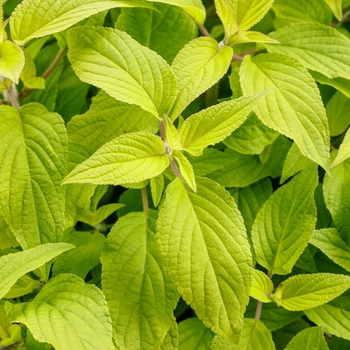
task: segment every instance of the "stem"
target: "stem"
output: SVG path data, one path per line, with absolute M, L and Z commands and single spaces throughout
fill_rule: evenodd
M 258 301 L 256 311 L 255 317 L 254 318 L 255 322 L 258 322 L 260 319 L 262 309 L 262 305 L 263 305 L 261 301 Z
M 199 29 L 204 36 L 211 37 L 210 33 L 208 31 L 203 25 L 199 25 L 197 24 Z
M 163 142 L 166 138 L 165 128 L 164 123 L 161 119 L 159 122 L 159 127 L 162 141 L 163 139 Z
M 149 207 L 148 200 L 148 196 L 146 187 L 145 187 L 141 189 L 142 201 L 143 206 L 143 210 L 145 213 L 147 215 Z
M 233 55 L 231 61 L 238 60 L 239 61 L 243 61 L 243 57 L 238 55 Z
M 13 107 L 15 107 L 19 112 L 20 108 L 16 95 L 16 89 L 14 84 L 12 84 L 10 89 L 8 91 L 8 95 L 11 103 Z
M 181 178 L 182 177 L 181 173 L 176 164 L 174 160 L 170 158 L 170 165 L 174 173 L 177 178 Z

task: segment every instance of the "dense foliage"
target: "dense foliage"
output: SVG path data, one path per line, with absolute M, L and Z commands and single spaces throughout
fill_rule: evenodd
M 0 36 L 0 349 L 55 350 L 239 350 L 350 349 L 350 36 L 350 0 L 183 0 L 2 0 Z

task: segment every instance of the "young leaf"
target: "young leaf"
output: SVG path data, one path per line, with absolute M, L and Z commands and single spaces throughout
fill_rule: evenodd
M 62 253 L 75 247 L 73 245 L 66 243 L 47 243 L 24 251 L 6 255 L 0 257 L 0 298 L 4 297 L 19 278 L 27 273 L 40 267 Z
M 15 43 L 22 45 L 33 38 L 41 37 L 61 31 L 94 14 L 106 10 L 117 7 L 144 7 L 153 8 L 150 4 L 142 0 L 64 0 L 46 0 L 44 4 L 42 0 L 24 0 L 15 10 L 12 14 L 10 22 L 11 36 Z
M 350 158 L 350 129 L 348 129 L 341 144 L 339 148 L 339 150 L 331 166 L 331 168 L 333 168 L 343 162 L 349 158 Z
M 153 202 L 154 207 L 156 207 L 158 206 L 162 196 L 164 188 L 164 178 L 163 174 L 161 174 L 156 177 L 152 178 L 151 178 L 150 182 L 151 190 L 151 194 Z
M 183 47 L 174 60 L 171 67 L 176 78 L 178 89 L 178 95 L 175 102 L 169 117 L 174 121 L 193 100 L 217 82 L 227 71 L 231 62 L 233 52 L 232 48 L 226 46 L 220 47 L 215 39 L 207 37 L 200 37 L 193 40 Z
M 76 276 L 68 274 L 63 274 L 51 279 L 31 302 L 12 304 L 6 303 L 6 310 L 13 321 L 25 324 L 33 335 L 36 340 L 52 344 L 56 350 L 85 350 L 87 345 L 92 350 L 97 350 L 102 348 L 108 350 L 115 350 L 112 340 L 112 331 L 111 320 L 109 315 L 106 301 L 102 291 L 95 286 L 85 284 L 83 280 Z
M 172 313 L 176 305 L 178 298 L 175 288 L 167 275 L 163 266 L 154 233 L 149 230 L 144 213 L 130 213 L 118 220 L 108 236 L 101 259 L 102 263 L 102 289 L 106 296 L 112 320 L 114 339 L 121 350 L 136 349 L 149 350 L 158 349 L 167 332 L 172 325 L 173 318 Z
M 165 147 L 163 141 L 158 137 L 148 132 L 143 131 L 123 135 L 109 142 L 103 146 L 89 158 L 77 167 L 64 179 L 63 184 L 75 183 L 106 184 L 114 184 L 112 185 L 135 183 L 157 176 L 164 171 L 169 164 L 169 160 L 168 156 L 165 152 Z
M 195 174 L 192 166 L 188 159 L 180 152 L 174 152 L 172 156 L 176 161 L 179 166 L 179 169 L 182 176 L 186 182 L 189 187 L 196 193 L 197 189 L 195 178 Z
M 255 24 L 259 22 L 265 15 L 272 5 L 273 1 L 274 0 L 216 0 L 215 1 L 216 10 L 220 18 L 223 23 L 225 30 L 225 40 L 229 40 L 231 36 L 235 34 L 239 30 L 246 30 L 250 28 Z
M 0 135 L 0 173 L 2 174 L 0 190 L 0 207 L 2 214 L 18 241 L 24 249 L 44 243 L 59 241 L 63 231 L 65 222 L 64 207 L 65 190 L 60 184 L 66 173 L 67 143 L 67 136 L 62 118 L 57 113 L 49 113 L 43 105 L 33 103 L 21 107 L 20 115 L 15 108 L 7 106 L 0 106 L 0 118 L 1 122 Z
M 291 277 L 284 281 L 278 286 L 276 291 L 270 298 L 279 305 L 291 311 L 297 311 L 310 309 L 326 303 L 337 297 L 350 288 L 350 276 L 327 273 L 314 273 L 316 274 L 296 275 Z
M 12 286 L 8 293 L 4 296 L 4 299 L 8 299 L 17 298 L 21 297 L 32 292 L 36 289 L 40 289 L 41 287 L 41 283 L 39 280 L 31 278 L 28 274 L 26 274 L 19 278 L 16 283 Z
M 192 317 L 185 320 L 179 323 L 179 350 L 208 350 L 214 336 L 210 329 L 204 326 L 202 322 L 198 318 Z
M 315 226 L 316 220 L 316 207 L 314 197 L 314 191 L 318 182 L 316 167 L 311 166 L 295 177 L 287 184 L 275 191 L 272 195 L 265 203 L 257 215 L 253 225 L 251 234 L 257 261 L 271 273 L 284 275 L 290 273 L 295 263 L 307 245 Z
M 157 223 L 157 235 L 166 269 L 185 301 L 191 305 L 200 319 L 217 334 L 233 341 L 237 341 L 243 325 L 243 313 L 248 300 L 248 294 L 250 287 L 250 277 L 251 255 L 242 218 L 232 197 L 220 186 L 211 180 L 203 178 L 196 178 L 197 186 L 197 194 L 187 190 L 179 179 L 175 179 L 168 187 L 166 191 L 166 197 L 161 206 Z
M 261 92 L 267 89 L 275 89 L 264 98 L 258 101 L 255 111 L 260 120 L 269 127 L 293 139 L 303 154 L 326 169 L 328 169 L 329 155 L 329 137 L 328 124 L 322 101 L 317 86 L 305 68 L 293 58 L 282 55 L 272 54 L 262 54 L 252 58 L 245 56 L 240 72 L 242 88 L 245 95 Z
M 315 230 L 311 238 L 310 243 L 317 247 L 319 249 L 332 260 L 337 264 L 341 266 L 348 271 L 350 271 L 350 248 L 346 242 L 342 238 L 340 234 L 336 228 L 325 228 L 327 229 Z
M 235 100 L 226 101 L 208 108 L 190 116 L 183 124 L 180 130 L 180 136 L 182 145 L 185 151 L 195 156 L 199 156 L 207 146 L 215 144 L 223 140 L 242 124 L 245 120 L 256 104 L 257 101 L 263 97 L 266 93 L 262 93 L 257 95 L 239 98 Z
M 141 45 L 127 34 L 116 29 L 101 27 L 78 26 L 67 31 L 68 57 L 76 74 L 83 82 L 90 83 L 102 89 L 115 99 L 131 104 L 135 104 L 159 118 L 164 114 L 168 114 L 175 100 L 177 93 L 177 88 L 175 78 L 170 68 L 164 60 L 153 51 Z
M 36 71 L 36 67 L 33 59 L 28 53 L 24 52 L 25 54 L 25 64 L 24 68 L 21 73 L 20 78 L 23 83 L 27 88 L 32 89 L 44 89 L 45 87 L 45 79 L 41 77 L 37 77 Z
M 24 54 L 21 48 L 10 41 L 6 41 L 2 44 L 0 44 L 1 59 L 0 64 L 0 75 L 11 80 L 17 84 L 18 84 L 20 75 L 23 68 L 25 64 L 25 59 Z
M 341 91 L 337 91 L 332 97 L 326 106 L 326 110 L 327 116 L 329 123 L 330 136 L 337 136 L 343 133 L 347 128 L 350 124 L 350 116 L 348 112 L 350 109 L 350 100 L 349 96 L 344 95 Z M 346 84 L 349 85 L 349 82 Z
M 331 79 L 337 77 L 341 77 L 346 79 L 350 79 L 350 69 L 347 58 L 350 54 L 350 39 L 335 29 L 318 23 L 294 23 L 282 28 L 271 34 L 271 37 L 279 41 L 282 45 L 265 45 L 270 53 L 284 54 L 292 57 L 299 61 L 304 67 L 318 72 Z
M 301 350 L 299 349 L 308 350 L 329 350 L 324 336 L 322 327 L 310 327 L 298 333 L 288 344 L 285 350 Z
M 226 40 L 225 44 L 228 45 L 235 45 L 245 43 L 255 42 L 260 43 L 274 44 L 278 44 L 280 43 L 276 40 L 266 35 L 259 32 L 251 31 L 239 31 Z
M 342 20 L 342 0 L 323 0 L 328 4 L 337 20 L 340 21 Z
M 250 293 L 250 297 L 251 296 L 256 299 L 265 303 L 267 303 L 271 302 L 270 295 L 271 294 L 272 294 L 273 289 L 273 285 L 271 280 L 266 274 L 261 271 L 254 269 L 253 268 L 252 279 L 252 285 Z

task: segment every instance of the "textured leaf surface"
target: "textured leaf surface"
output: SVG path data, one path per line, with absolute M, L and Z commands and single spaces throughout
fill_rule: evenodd
M 270 35 L 281 43 L 281 45 L 266 45 L 269 52 L 288 55 L 296 59 L 306 68 L 319 72 L 329 78 L 342 77 L 350 80 L 350 69 L 347 58 L 350 54 L 350 40 L 338 31 L 331 27 L 316 23 L 294 23 L 280 29 Z
M 11 80 L 17 84 L 18 84 L 20 75 L 23 68 L 25 64 L 25 57 L 23 52 L 21 48 L 10 41 L 6 41 L 0 45 L 1 58 L 0 65 L 0 75 Z
M 272 54 L 262 54 L 251 59 L 250 56 L 246 56 L 240 70 L 242 89 L 245 95 L 249 95 L 269 89 L 275 89 L 258 102 L 255 111 L 260 120 L 269 127 L 293 139 L 303 154 L 326 169 L 328 168 L 329 152 L 329 135 L 327 119 L 317 86 L 305 68 L 293 58 L 282 55 Z
M 121 350 L 127 349 L 153 350 L 159 347 L 168 330 L 172 327 L 172 312 L 176 305 L 178 297 L 174 286 L 165 272 L 155 238 L 154 233 L 147 229 L 146 216 L 142 213 L 131 213 L 119 219 L 109 234 L 107 239 L 102 257 L 102 288 L 107 300 L 112 320 L 114 338 Z
M 255 42 L 258 43 L 279 44 L 280 43 L 276 40 L 262 33 L 254 31 L 239 31 L 228 39 L 226 40 L 225 44 L 228 45 L 235 45 L 245 43 Z
M 184 150 L 195 156 L 199 156 L 207 146 L 215 144 L 223 140 L 243 123 L 258 101 L 265 94 L 260 94 L 255 96 L 243 97 L 235 100 L 227 101 L 203 110 L 189 117 L 182 125 L 180 131 L 181 142 Z
M 3 298 L 20 277 L 31 271 L 40 267 L 60 254 L 74 247 L 73 245 L 66 243 L 48 243 L 24 251 L 6 255 L 0 258 L 0 298 Z
M 274 294 L 271 298 L 280 306 L 292 311 L 297 311 L 310 309 L 326 303 L 337 297 L 346 291 L 350 286 L 350 276 L 327 273 L 315 273 L 313 274 L 301 275 L 296 275 L 289 278 L 279 285 Z
M 213 338 L 213 334 L 210 329 L 206 328 L 201 321 L 197 318 L 187 318 L 187 319 L 179 323 L 179 350 L 208 350 Z
M 345 135 L 343 141 L 340 146 L 336 157 L 333 162 L 331 166 L 333 168 L 349 158 L 350 158 L 350 130 L 349 128 Z
M 17 247 L 19 245 L 17 241 L 10 228 L 3 217 L 1 215 L 0 218 L 0 233 L 1 231 L 0 240 L 0 249 L 5 249 L 13 247 Z
M 331 9 L 334 15 L 337 19 L 339 21 L 343 20 L 342 19 L 342 0 L 324 0 L 329 6 Z
M 152 4 L 159 12 L 148 9 L 138 8 L 129 9 L 127 8 L 122 9 L 114 28 L 127 32 L 129 34 L 142 45 L 148 47 L 156 52 L 166 60 L 170 64 L 183 46 L 188 42 L 196 37 L 198 29 L 195 22 L 179 7 L 158 3 Z
M 273 285 L 271 280 L 266 274 L 261 271 L 254 269 L 253 268 L 252 281 L 252 285 L 250 295 L 251 296 L 256 299 L 263 302 L 267 303 L 271 301 L 270 297 L 268 296 L 272 293 L 273 289 Z
M 325 228 L 327 229 L 315 230 L 311 238 L 310 243 L 317 247 L 319 249 L 332 260 L 336 263 L 341 266 L 348 271 L 350 271 L 350 248 L 347 243 L 343 240 L 336 228 Z
M 126 184 L 140 182 L 153 177 L 157 176 L 164 171 L 169 164 L 168 156 L 165 152 L 165 147 L 163 141 L 158 137 L 148 132 L 140 132 L 142 131 L 123 135 L 111 141 L 103 146 L 89 158 L 77 167 L 65 178 L 64 183 L 80 183 L 103 184 Z
M 313 349 L 322 350 L 329 350 L 324 336 L 322 327 L 310 327 L 304 330 L 303 330 L 296 335 L 288 344 L 285 350 L 301 350 L 299 349 L 308 350 L 315 350 Z
M 75 350 L 98 349 L 115 350 L 112 340 L 112 331 L 111 320 L 109 315 L 106 301 L 102 291 L 95 286 L 85 284 L 83 280 L 73 275 L 67 274 L 62 274 L 50 280 L 43 288 L 33 301 L 25 303 L 11 304 L 6 304 L 6 311 L 10 313 L 11 320 L 23 323 L 28 327 L 36 340 L 52 344 L 58 350 Z
M 306 247 L 314 229 L 316 221 L 316 207 L 314 197 L 314 191 L 318 181 L 316 168 L 313 166 L 306 169 L 287 184 L 275 191 L 265 203 L 259 212 L 254 222 L 251 233 L 257 260 L 263 266 L 271 273 L 275 273 L 284 275 L 290 273 L 295 263 L 303 251 Z
M 18 241 L 24 249 L 44 243 L 59 241 L 64 228 L 64 204 L 65 190 L 60 184 L 66 173 L 67 137 L 63 119 L 57 114 L 48 112 L 44 106 L 37 104 L 27 104 L 21 108 L 21 117 L 15 108 L 7 106 L 0 106 L 0 118 L 2 127 L 0 129 L 0 171 L 1 175 L 0 198 L 0 208 L 4 217 Z
M 200 37 L 193 40 L 183 47 L 174 60 L 171 67 L 176 78 L 178 89 L 178 95 L 170 115 L 171 120 L 175 120 L 188 105 L 197 97 L 217 82 L 227 71 L 231 62 L 233 52 L 232 48 L 225 46 L 220 48 L 216 40 L 208 37 Z
M 12 14 L 10 24 L 12 38 L 17 44 L 22 45 L 33 38 L 45 36 L 54 33 L 59 32 L 96 13 L 116 7 L 151 7 L 147 2 L 140 0 L 65 0 L 25 0 L 18 6 Z
M 115 99 L 131 104 L 135 104 L 157 117 L 167 114 L 174 103 L 177 93 L 176 81 L 170 68 L 164 60 L 153 51 L 141 45 L 127 34 L 116 29 L 101 27 L 80 26 L 67 31 L 68 56 L 74 70 L 79 78 L 84 82 L 92 84 L 102 89 Z
M 218 334 L 235 341 L 242 329 L 243 315 L 248 299 L 247 295 L 250 285 L 250 274 L 251 256 L 242 218 L 232 198 L 225 190 L 213 181 L 203 178 L 196 178 L 197 186 L 197 194 L 186 190 L 179 179 L 174 180 L 167 188 L 166 197 L 161 207 L 157 224 L 157 236 L 166 268 L 171 277 L 185 301 L 191 305 L 205 325 Z
M 182 176 L 186 182 L 189 187 L 195 192 L 197 191 L 195 176 L 192 165 L 191 164 L 187 158 L 180 152 L 175 152 L 177 153 L 172 155 L 178 164 L 180 172 Z

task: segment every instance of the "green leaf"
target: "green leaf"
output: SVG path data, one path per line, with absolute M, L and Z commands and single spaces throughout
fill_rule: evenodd
M 199 156 L 208 145 L 213 145 L 223 140 L 228 136 L 243 123 L 256 104 L 265 94 L 265 93 L 247 97 L 242 97 L 235 100 L 226 101 L 203 110 L 189 117 L 182 125 L 180 131 L 180 136 L 182 145 L 185 151 L 195 156 Z
M 97 227 L 100 223 L 106 219 L 112 214 L 119 209 L 124 206 L 123 204 L 111 203 L 112 204 L 105 205 L 101 207 L 94 211 L 88 210 L 84 210 L 83 213 L 82 213 L 77 216 L 79 222 L 80 221 L 86 223 L 93 227 Z
M 233 344 L 222 338 L 217 336 L 214 339 L 210 347 L 210 350 L 242 350 L 240 349 L 249 350 L 275 350 L 275 346 L 270 332 L 261 321 L 256 321 L 253 319 L 249 319 L 245 318 L 244 323 L 242 335 L 240 341 L 238 345 Z
M 32 89 L 44 89 L 45 87 L 45 79 L 41 77 L 37 77 L 36 72 L 36 67 L 33 59 L 28 53 L 24 52 L 25 54 L 25 64 L 24 68 L 21 73 L 20 77 L 23 83 L 27 88 Z
M 230 37 L 230 38 L 226 40 L 225 44 L 228 45 L 233 45 L 245 43 L 255 42 L 260 43 L 274 44 L 278 44 L 280 43 L 276 40 L 262 33 L 253 31 L 238 31 L 238 32 Z
M 261 20 L 272 6 L 273 0 L 262 0 L 264 1 L 256 0 L 215 0 L 216 11 L 220 18 L 224 26 L 225 30 L 225 39 L 226 41 L 239 30 L 246 30 L 250 28 Z
M 309 71 L 312 76 L 315 80 L 316 81 L 322 84 L 331 86 L 340 91 L 345 95 L 350 98 L 350 94 L 349 81 L 350 80 L 338 77 L 333 79 L 330 79 L 323 75 L 317 72 L 313 71 Z
M 68 57 L 76 74 L 83 82 L 90 83 L 102 89 L 111 96 L 121 101 L 131 104 L 135 104 L 159 118 L 164 114 L 168 114 L 177 96 L 177 88 L 175 78 L 170 68 L 164 60 L 153 51 L 141 45 L 127 34 L 116 29 L 101 27 L 78 26 L 67 31 Z
M 102 348 L 108 350 L 115 350 L 112 340 L 112 331 L 111 320 L 109 315 L 106 301 L 102 291 L 95 286 L 85 284 L 83 280 L 73 275 L 67 274 L 63 274 L 49 280 L 32 302 L 14 304 L 6 303 L 6 309 L 13 321 L 24 323 L 28 327 L 34 338 L 40 342 L 46 342 L 52 344 L 56 350 L 85 350 L 87 345 L 89 349 L 97 350 Z
M 270 295 L 272 293 L 273 289 L 273 285 L 271 280 L 266 274 L 261 271 L 254 269 L 253 268 L 252 279 L 252 285 L 250 293 L 250 296 L 262 302 L 267 303 L 271 302 Z
M 285 182 L 289 177 L 291 177 L 300 171 L 313 164 L 311 160 L 307 157 L 303 156 L 299 149 L 295 143 L 293 143 L 288 153 L 283 165 L 282 175 L 280 181 L 281 184 Z
M 195 193 L 197 190 L 196 182 L 195 179 L 195 174 L 192 166 L 188 159 L 181 152 L 177 152 L 172 154 L 173 157 L 176 161 L 179 167 L 180 172 L 186 183 Z
M 204 324 L 217 334 L 233 341 L 237 341 L 243 325 L 243 314 L 247 303 L 250 286 L 250 277 L 251 255 L 242 218 L 232 197 L 220 186 L 211 180 L 203 178 L 196 178 L 197 186 L 197 193 L 187 191 L 179 179 L 175 179 L 167 188 L 166 197 L 161 206 L 157 223 L 157 236 L 166 269 L 185 301 L 190 304 Z
M 348 159 L 333 168 L 332 167 L 330 174 L 326 174 L 323 183 L 323 190 L 325 202 L 328 209 L 332 215 L 333 221 L 335 226 L 341 234 L 346 243 L 350 243 L 349 231 L 350 227 L 350 218 L 349 214 L 350 202 L 350 160 Z
M 206 328 L 203 324 L 198 318 L 192 317 L 185 320 L 179 323 L 179 350 L 208 350 L 214 336 L 210 329 Z
M 290 273 L 295 263 L 307 245 L 315 226 L 316 220 L 316 207 L 314 197 L 314 191 L 318 182 L 316 167 L 313 166 L 306 169 L 294 178 L 287 184 L 275 191 L 262 207 L 257 215 L 253 225 L 251 234 L 258 263 L 268 269 L 269 273 L 284 275 Z
M 326 332 L 341 337 L 345 339 L 350 340 L 350 327 L 347 321 L 350 317 L 349 292 L 333 300 L 328 303 L 315 308 L 304 311 L 308 318 L 317 325 L 322 327 Z
M 174 125 L 173 123 L 167 115 L 164 115 L 163 117 L 164 119 L 163 123 L 164 121 L 165 140 L 170 148 L 170 153 L 175 150 L 182 150 L 182 147 L 180 139 L 180 135 L 177 129 Z
M 85 279 L 90 270 L 99 264 L 100 260 L 99 260 L 105 241 L 105 237 L 103 234 L 96 232 L 93 235 L 89 232 L 79 232 L 74 230 L 69 234 L 68 243 L 75 245 L 75 248 L 59 256 L 54 263 L 52 270 L 52 274 L 54 277 L 60 274 L 67 273 L 74 274 L 83 279 Z
M 281 283 L 277 288 L 271 299 L 279 305 L 291 311 L 307 310 L 326 303 L 337 297 L 350 288 L 350 276 L 328 273 L 314 273 L 316 274 L 296 275 L 291 277 Z
M 38 245 L 42 243 L 55 242 L 60 240 L 65 224 L 64 208 L 65 188 L 59 185 L 66 173 L 67 137 L 63 119 L 57 114 L 48 112 L 44 106 L 32 103 L 21 107 L 20 115 L 16 109 L 8 106 L 0 106 L 0 113 L 1 126 L 0 131 L 0 172 L 2 176 L 0 190 L 0 207 L 2 214 L 18 241 L 24 249 Z
M 332 11 L 337 20 L 340 21 L 342 20 L 342 0 L 324 0 L 328 5 Z
M 32 292 L 36 289 L 39 289 L 41 286 L 41 282 L 38 280 L 32 278 L 27 274 L 19 278 L 15 284 L 13 285 L 9 291 L 4 297 L 6 299 L 18 298 L 23 296 Z
M 4 297 L 19 278 L 27 273 L 40 267 L 62 253 L 74 247 L 73 245 L 66 243 L 47 243 L 24 251 L 5 255 L 0 258 L 0 298 Z
M 59 32 L 92 15 L 102 11 L 117 7 L 145 7 L 152 8 L 152 6 L 146 2 L 141 0 L 76 0 L 62 0 L 58 1 L 54 0 L 47 0 L 44 7 L 42 0 L 24 0 L 15 10 L 12 14 L 10 24 L 11 36 L 15 43 L 22 45 L 33 38 L 40 37 Z
M 294 23 L 282 28 L 271 34 L 271 37 L 279 41 L 282 45 L 265 45 L 269 52 L 288 55 L 296 59 L 305 67 L 318 72 L 331 79 L 337 77 L 341 77 L 346 79 L 350 79 L 350 69 L 347 58 L 350 54 L 350 40 L 345 36 L 335 29 L 318 23 Z
M 346 242 L 342 238 L 340 234 L 336 228 L 327 228 L 319 230 L 315 230 L 311 238 L 310 243 L 317 247 L 319 249 L 332 260 L 337 264 L 341 266 L 348 271 L 350 271 L 350 248 Z
M 175 319 L 174 321 L 173 319 L 172 326 L 168 331 L 160 347 L 160 350 L 178 350 L 179 342 L 178 325 Z
M 177 6 L 181 8 L 185 11 L 192 17 L 194 21 L 200 25 L 203 25 L 206 16 L 206 12 L 201 0 L 152 0 L 152 1 L 157 3 L 158 2 L 167 4 Z
M 163 141 L 158 137 L 148 132 L 143 131 L 123 135 L 109 142 L 103 146 L 89 158 L 77 167 L 64 179 L 63 184 L 75 183 L 106 184 L 113 184 L 113 185 L 134 183 L 146 180 L 157 176 L 164 171 L 169 164 L 169 160 L 168 156 L 165 152 L 165 147 Z
M 303 330 L 296 335 L 288 344 L 285 350 L 297 350 L 301 349 L 306 350 L 329 350 L 324 336 L 322 327 L 310 327 L 304 330 Z
M 106 297 L 112 320 L 114 339 L 121 350 L 132 349 L 158 349 L 167 332 L 172 326 L 173 314 L 178 298 L 175 287 L 171 282 L 164 269 L 154 233 L 148 229 L 144 213 L 130 213 L 117 221 L 108 236 L 101 259 L 102 263 L 102 289 Z
M 326 115 L 317 85 L 304 67 L 294 59 L 283 55 L 271 54 L 262 54 L 252 58 L 245 56 L 240 72 L 243 94 L 248 95 L 261 92 L 267 89 L 275 89 L 264 98 L 258 101 L 255 111 L 260 120 L 269 127 L 293 139 L 303 154 L 326 169 L 328 169 L 329 155 L 329 133 Z
M 164 178 L 163 174 L 161 174 L 156 177 L 150 179 L 151 193 L 152 198 L 154 207 L 156 207 L 158 206 L 162 196 L 164 188 Z
M 349 158 L 350 158 L 350 129 L 348 129 L 341 144 L 339 148 L 339 150 L 331 166 L 331 168 L 334 168 L 335 167 Z
M 215 39 L 207 37 L 200 37 L 193 40 L 183 47 L 174 60 L 171 67 L 176 78 L 178 89 L 178 95 L 171 112 L 169 116 L 174 121 L 194 99 L 207 90 L 221 79 L 228 69 L 231 62 L 233 52 L 232 48 L 226 46 L 220 47 Z
M 341 91 L 337 91 L 330 100 L 327 104 L 326 109 L 327 116 L 329 123 L 330 136 L 337 136 L 343 133 L 347 128 L 350 124 L 350 117 L 348 113 L 350 106 L 350 98 L 344 95 Z
M 259 120 L 255 114 L 250 115 L 244 123 L 223 141 L 225 145 L 233 150 L 243 154 L 258 154 L 262 153 L 265 147 L 273 143 L 279 135 L 277 132 L 267 127 Z
M 17 247 L 19 245 L 17 241 L 10 228 L 3 217 L 1 215 L 0 218 L 0 233 L 1 231 L 0 238 L 0 249 L 5 249 L 13 247 Z
M 197 36 L 197 27 L 195 22 L 179 7 L 158 3 L 152 4 L 159 12 L 148 9 L 138 8 L 129 9 L 127 8 L 122 9 L 114 28 L 127 32 L 130 35 L 142 45 L 148 47 L 156 52 L 166 60 L 170 64 L 184 45 Z
M 18 84 L 20 75 L 23 68 L 25 64 L 25 57 L 23 52 L 21 48 L 10 41 L 6 41 L 2 44 L 0 44 L 1 57 L 0 64 L 0 75 L 11 80 L 17 84 Z

